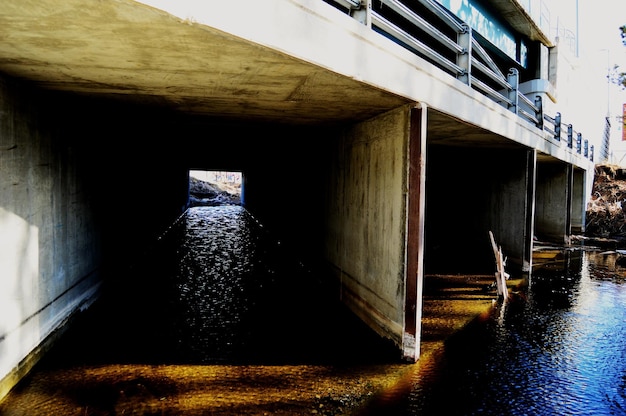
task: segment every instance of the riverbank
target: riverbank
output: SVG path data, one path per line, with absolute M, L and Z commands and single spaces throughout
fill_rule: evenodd
M 585 237 L 597 239 L 601 242 L 607 242 L 614 241 L 623 246 L 626 241 L 626 169 L 615 165 L 595 165 L 594 180 L 591 197 L 586 209 L 586 226 Z

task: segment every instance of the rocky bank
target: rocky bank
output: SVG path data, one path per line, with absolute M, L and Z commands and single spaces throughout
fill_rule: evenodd
M 190 206 L 206 206 L 229 205 L 239 205 L 241 202 L 241 185 L 228 182 L 207 182 L 190 176 Z
M 595 166 L 594 182 L 592 189 L 592 194 L 586 209 L 586 227 L 585 236 L 593 238 L 602 238 L 616 240 L 622 243 L 626 243 L 626 169 L 615 165 L 605 164 Z

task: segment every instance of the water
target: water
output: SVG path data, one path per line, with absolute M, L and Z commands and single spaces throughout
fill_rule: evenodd
M 413 374 L 411 391 L 382 397 L 362 414 L 432 415 L 626 415 L 626 287 L 623 269 L 614 262 L 620 257 L 615 253 L 603 254 L 596 251 L 572 250 L 561 253 L 561 258 L 536 268 L 529 280 L 529 286 L 505 303 L 493 309 L 489 315 L 477 320 L 447 341 L 445 347 L 427 367 Z
M 296 253 L 271 235 L 243 207 L 237 206 L 193 207 L 177 220 L 152 247 L 138 248 L 133 266 L 109 270 L 103 297 L 74 321 L 70 329 L 36 367 L 0 404 L 0 416 L 152 414 L 171 415 L 337 415 L 357 405 L 406 366 L 395 347 L 369 329 L 339 302 L 337 289 L 322 282 L 323 272 L 301 262 Z
M 431 360 L 418 366 L 407 390 L 405 383 L 396 393 L 392 388 L 363 410 L 363 414 L 450 415 L 626 415 L 626 287 L 622 268 L 615 264 L 618 254 L 579 249 L 559 251 L 534 269 L 528 283 L 507 302 L 498 306 L 447 341 L 444 349 Z M 168 342 L 175 342 L 169 349 L 162 347 L 160 361 L 192 363 L 310 363 L 330 359 L 338 363 L 355 358 L 352 345 L 371 344 L 376 338 L 363 341 L 357 330 L 347 331 L 354 323 L 333 327 L 335 309 L 319 308 L 331 299 L 316 282 L 314 274 L 275 240 L 240 206 L 192 208 L 164 237 L 158 255 L 177 267 L 169 272 L 173 276 L 166 303 L 177 312 L 167 315 Z M 376 352 L 374 346 L 359 358 L 364 362 Z M 385 352 L 381 359 L 393 363 Z
M 206 207 L 193 207 L 174 223 L 148 253 L 144 263 L 131 270 L 132 278 L 124 278 L 116 285 L 112 297 L 117 299 L 123 292 L 129 309 L 120 310 L 125 320 L 137 321 L 126 325 L 134 342 L 120 352 L 126 355 L 137 354 L 146 362 L 146 351 L 150 351 L 151 361 L 161 363 L 194 364 L 286 364 L 348 361 L 365 359 L 365 355 L 351 352 L 350 343 L 362 341 L 387 350 L 381 354 L 387 360 L 392 346 L 372 334 L 362 335 L 365 326 L 348 313 L 339 302 L 333 288 L 325 285 L 313 268 L 299 261 L 297 255 L 275 238 L 243 207 L 231 205 Z M 112 328 L 113 334 L 123 328 Z
M 132 268 L 114 271 L 101 301 L 82 317 L 29 377 L 0 405 L 0 414 L 20 415 L 71 414 L 260 414 L 283 415 L 315 414 L 336 415 L 626 415 L 626 276 L 619 254 L 587 249 L 554 250 L 536 267 L 526 285 L 518 288 L 507 302 L 491 306 L 437 349 L 427 352 L 414 366 L 398 362 L 398 352 L 385 340 L 374 334 L 339 304 L 336 289 L 323 283 L 320 272 L 299 261 L 297 254 L 270 235 L 243 207 L 233 206 L 191 208 L 153 245 L 137 255 L 137 263 Z M 454 297 L 425 305 L 430 315 L 442 312 L 452 325 L 457 315 L 474 316 L 477 302 L 484 305 L 494 293 L 483 292 L 460 301 L 458 290 Z M 456 282 L 468 283 L 461 275 Z

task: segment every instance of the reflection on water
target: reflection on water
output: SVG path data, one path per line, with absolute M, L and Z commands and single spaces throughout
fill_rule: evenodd
M 306 362 L 363 360 L 365 355 L 354 354 L 349 344 L 362 341 L 364 325 L 342 310 L 335 293 L 322 285 L 318 277 L 277 240 L 267 233 L 248 211 L 239 206 L 194 207 L 174 226 L 176 235 L 166 235 L 176 246 L 176 258 L 168 261 L 177 265 L 169 301 L 175 311 L 170 318 L 176 342 L 176 360 L 188 363 L 260 363 L 264 364 Z M 381 347 L 391 352 L 390 345 L 370 333 L 371 338 L 366 338 L 374 350 Z M 383 354 L 383 358 L 388 359 L 389 355 Z
M 626 412 L 626 288 L 618 254 L 578 249 L 556 251 L 539 260 L 526 286 L 504 304 L 496 307 L 451 338 L 433 360 L 416 367 L 410 390 L 404 386 L 404 396 L 393 395 L 381 408 L 374 402 L 363 414 L 457 415 L 561 415 L 565 414 L 608 415 Z M 288 256 L 278 243 L 268 237 L 250 215 L 240 207 L 215 207 L 192 209 L 178 226 L 184 242 L 176 251 L 178 268 L 169 301 L 178 310 L 170 324 L 176 334 L 176 357 L 187 362 L 242 362 L 294 359 L 295 345 L 316 343 L 305 335 L 313 332 L 330 336 L 312 349 L 307 359 L 323 356 L 324 344 L 344 333 L 345 328 L 335 332 L 326 325 L 334 319 L 318 307 L 323 294 L 301 286 L 308 272 Z M 292 342 L 274 342 L 287 332 Z M 325 351 L 338 358 L 336 344 Z M 292 311 L 309 311 L 310 315 L 295 316 Z
M 451 415 L 626 415 L 626 278 L 620 254 L 578 250 L 545 252 L 528 282 L 504 304 L 490 307 L 492 293 L 480 290 L 482 281 L 460 276 L 431 280 L 424 295 L 453 283 L 453 294 L 425 302 L 425 323 L 444 321 L 447 328 L 485 311 L 436 350 L 434 346 L 414 365 L 398 364 L 397 351 L 339 305 L 334 292 L 321 285 L 317 275 L 299 262 L 241 206 L 194 207 L 178 220 L 136 266 L 110 284 L 102 299 L 48 356 L 37 370 L 0 407 L 0 414 L 24 415 L 73 414 L 254 414 Z M 364 407 L 348 413 L 362 403 Z
M 102 302 L 103 311 L 90 317 L 93 322 L 88 326 L 95 332 L 89 336 L 100 349 L 96 355 L 90 347 L 88 351 L 74 351 L 69 359 L 76 360 L 76 354 L 87 354 L 86 360 L 162 364 L 282 364 L 362 361 L 377 350 L 381 360 L 400 359 L 389 342 L 376 335 L 341 305 L 334 291 L 323 284 L 318 273 L 298 260 L 294 254 L 263 228 L 246 209 L 240 206 L 192 207 L 168 229 L 142 261 L 111 285 Z M 372 350 L 356 351 L 352 346 L 361 342 L 370 345 Z
M 573 250 L 563 252 L 534 270 L 526 288 L 502 305 L 493 309 L 487 319 L 478 319 L 446 342 L 445 348 L 428 367 L 414 373 L 413 387 L 408 394 L 388 400 L 382 399 L 363 414 L 450 415 L 611 415 L 626 414 L 626 287 L 618 254 Z
M 379 386 L 405 368 L 395 347 L 369 329 L 339 302 L 337 292 L 322 284 L 321 274 L 298 261 L 294 253 L 274 238 L 242 207 L 238 206 L 194 207 L 181 216 L 153 247 L 137 251 L 136 264 L 130 269 L 112 270 L 103 298 L 75 320 L 71 328 L 38 365 L 0 404 L 0 414 L 13 416 L 154 414 L 167 415 L 337 415 L 362 402 Z
M 289 267 L 287 256 L 280 256 L 278 242 L 269 239 L 244 209 L 233 206 L 211 208 L 203 207 L 191 209 L 178 226 L 184 233 L 175 261 L 179 268 L 175 274 L 173 301 L 176 308 L 175 319 L 176 339 L 178 343 L 178 355 L 189 362 L 228 362 L 248 356 L 259 347 L 259 333 L 254 332 L 269 321 L 274 322 L 278 318 L 266 309 L 260 314 L 265 302 L 273 300 L 277 288 L 279 269 Z M 293 267 L 291 278 L 301 281 L 306 271 Z

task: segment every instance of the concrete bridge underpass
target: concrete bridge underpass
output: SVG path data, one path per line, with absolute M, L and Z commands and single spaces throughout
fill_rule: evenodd
M 419 359 L 422 279 L 427 272 L 494 272 L 488 231 L 492 230 L 512 266 L 522 272 L 531 269 L 533 235 L 564 243 L 574 230 L 584 230 L 584 205 L 591 160 L 545 138 L 547 133 L 396 43 L 322 1 L 289 0 L 218 2 L 207 7 L 198 2 L 44 0 L 35 2 L 4 0 L 0 6 L 0 252 L 0 358 L 1 396 L 25 374 L 75 312 L 95 301 L 108 272 L 130 261 L 134 248 L 149 244 L 188 207 L 188 170 L 194 169 L 243 171 L 246 207 L 301 253 L 323 260 L 341 289 L 342 299 L 376 331 L 394 341 L 403 357 L 410 361 Z M 142 224 L 131 223 L 127 212 L 140 209 L 146 214 Z

